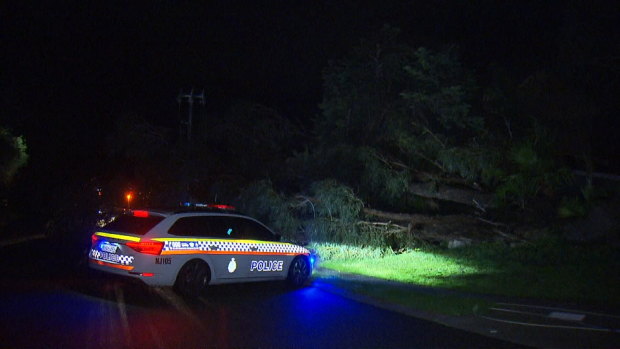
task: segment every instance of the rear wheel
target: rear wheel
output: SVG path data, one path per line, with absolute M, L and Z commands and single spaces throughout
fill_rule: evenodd
M 174 286 L 175 290 L 185 296 L 194 298 L 200 295 L 206 288 L 210 280 L 210 273 L 209 266 L 203 260 L 195 259 L 186 263 L 179 272 Z
M 309 277 L 310 273 L 310 266 L 308 260 L 305 256 L 297 256 L 293 261 L 290 266 L 287 280 L 289 284 L 295 287 L 299 287 L 303 285 Z

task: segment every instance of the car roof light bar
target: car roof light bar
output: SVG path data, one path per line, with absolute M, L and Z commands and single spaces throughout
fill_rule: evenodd
M 210 208 L 215 208 L 225 210 L 235 210 L 235 207 L 230 205 L 220 204 L 210 204 L 206 206 Z
M 182 204 L 182 206 L 187 207 L 204 208 L 208 208 L 224 210 L 236 210 L 236 207 L 232 206 L 233 205 L 221 204 L 214 204 L 196 203 L 192 203 L 186 202 Z

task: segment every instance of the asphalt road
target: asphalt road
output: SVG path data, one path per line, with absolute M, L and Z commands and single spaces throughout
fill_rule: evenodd
M 136 282 L 89 271 L 79 249 L 73 244 L 38 240 L 0 248 L 0 348 L 181 348 L 241 347 L 272 348 L 374 348 L 484 347 L 501 348 L 515 345 L 362 304 L 323 291 L 310 285 L 293 291 L 281 283 L 269 282 L 211 287 L 203 297 L 191 301 L 183 299 L 167 288 L 150 288 Z

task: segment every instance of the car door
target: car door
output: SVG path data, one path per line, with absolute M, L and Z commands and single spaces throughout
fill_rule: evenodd
M 210 258 L 213 264 L 213 269 L 218 279 L 240 279 L 248 277 L 248 268 L 246 267 L 249 263 L 248 247 L 241 239 L 240 228 L 240 224 L 236 217 L 224 215 L 209 216 L 208 223 L 208 242 Z
M 263 225 L 251 219 L 241 217 L 237 219 L 237 225 L 241 238 L 247 243 L 251 253 L 245 262 L 245 266 L 248 271 L 248 277 L 253 278 L 271 278 L 278 279 L 284 277 L 290 257 L 283 253 L 280 244 L 276 235 Z
M 239 230 L 232 217 L 219 215 L 197 215 L 180 218 L 172 225 L 168 232 L 171 235 L 177 236 L 179 239 L 172 239 L 168 243 L 175 245 L 179 252 L 183 251 L 187 254 L 200 258 L 204 258 L 211 266 L 216 278 L 221 279 L 226 279 L 243 278 L 247 277 L 247 268 L 239 268 L 240 264 L 245 262 L 240 254 L 242 250 L 243 245 L 235 240 Z

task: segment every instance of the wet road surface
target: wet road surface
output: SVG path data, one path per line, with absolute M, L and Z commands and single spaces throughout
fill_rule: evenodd
M 516 346 L 495 339 L 458 330 L 358 303 L 323 291 L 310 285 L 300 289 L 290 289 L 280 282 L 270 282 L 215 286 L 197 300 L 185 300 L 168 288 L 150 288 L 132 280 L 114 277 L 88 270 L 78 248 L 68 248 L 69 244 L 53 244 L 44 239 L 0 249 L 0 347 L 17 348 L 179 348 L 245 347 L 276 348 L 373 348 L 486 347 L 499 348 Z

